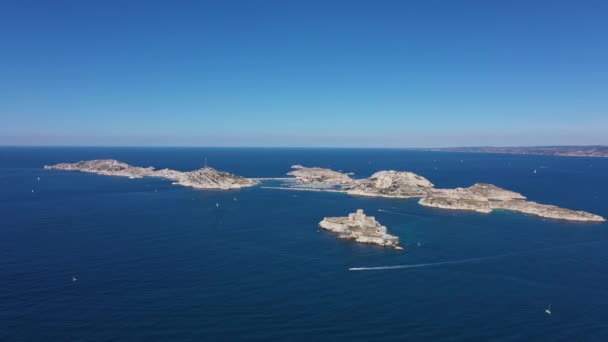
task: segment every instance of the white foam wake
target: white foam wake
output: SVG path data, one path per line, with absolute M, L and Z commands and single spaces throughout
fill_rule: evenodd
M 438 262 L 413 264 L 385 266 L 367 267 L 353 267 L 349 268 L 349 271 L 362 271 L 385 270 L 399 269 L 416 268 L 456 264 L 470 263 L 475 262 L 502 258 L 512 256 L 516 256 L 529 254 L 552 250 L 568 248 L 582 245 L 586 245 L 600 243 L 605 241 L 593 241 L 589 242 L 584 242 L 565 245 L 561 246 L 551 247 L 527 251 L 515 252 L 507 253 L 491 256 L 472 258 Z
M 500 255 L 484 257 L 464 259 L 448 261 L 439 262 L 431 263 L 411 264 L 405 265 L 381 266 L 373 267 L 352 267 L 348 269 L 351 271 L 358 271 L 381 270 L 399 269 L 408 268 L 417 268 L 422 267 L 437 266 L 451 264 L 469 263 L 472 262 L 498 258 L 508 256 L 507 254 L 503 255 Z
M 419 215 L 408 213 L 403 213 L 392 211 L 382 209 L 378 209 L 379 212 L 382 212 L 396 215 L 412 217 L 412 216 L 415 217 Z

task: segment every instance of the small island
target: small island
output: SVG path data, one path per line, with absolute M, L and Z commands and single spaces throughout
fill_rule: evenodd
M 43 169 L 48 170 L 77 171 L 92 173 L 102 175 L 127 177 L 132 178 L 155 177 L 167 179 L 174 181 L 173 184 L 202 189 L 211 189 L 222 190 L 237 189 L 257 185 L 257 181 L 233 174 L 219 171 L 207 166 L 198 170 L 189 172 L 185 172 L 168 169 L 157 170 L 153 167 L 142 167 L 134 166 L 112 159 L 103 159 L 99 160 L 82 161 L 75 163 L 64 163 L 53 165 L 45 165 Z
M 339 234 L 337 238 L 353 240 L 360 243 L 374 244 L 386 247 L 391 247 L 400 250 L 404 249 L 399 244 L 399 237 L 387 233 L 387 228 L 376 221 L 374 217 L 365 215 L 362 209 L 358 209 L 355 213 L 351 213 L 346 217 L 326 217 L 319 223 L 320 227 L 332 232 Z

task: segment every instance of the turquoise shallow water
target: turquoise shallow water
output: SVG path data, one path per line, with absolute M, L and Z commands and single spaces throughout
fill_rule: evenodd
M 191 170 L 200 167 L 205 156 L 213 167 L 252 177 L 282 177 L 292 164 L 314 165 L 354 172 L 360 178 L 382 169 L 410 170 L 425 176 L 439 187 L 468 186 L 480 180 L 521 192 L 536 201 L 584 210 L 608 217 L 608 159 L 421 152 L 401 150 L 307 149 L 33 148 L 1 147 L 0 156 L 0 341 L 215 341 L 255 340 L 334 341 L 404 340 L 425 341 L 550 341 L 563 340 L 604 341 L 608 339 L 608 224 L 558 222 L 504 211 L 487 215 L 430 209 L 418 206 L 416 201 L 352 197 L 337 193 L 297 192 L 254 188 L 225 192 L 196 190 L 174 186 L 161 179 L 130 179 L 41 170 L 44 164 L 100 158 L 114 158 L 137 165 Z M 361 207 L 399 235 L 406 249 L 402 252 L 338 240 L 316 226 L 324 216 L 343 215 Z M 446 263 L 424 267 L 361 272 L 348 271 L 352 267 Z M 550 317 L 543 312 L 550 303 L 553 313 Z

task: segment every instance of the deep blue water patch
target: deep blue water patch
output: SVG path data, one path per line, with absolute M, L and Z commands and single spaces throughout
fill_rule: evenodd
M 203 191 L 175 186 L 162 179 L 134 179 L 42 170 L 44 164 L 110 157 L 138 165 L 190 170 L 201 167 L 206 157 L 212 167 L 252 177 L 283 177 L 292 164 L 329 167 L 364 177 L 383 169 L 409 170 L 421 174 L 440 187 L 466 186 L 483 181 L 523 193 L 533 200 L 591 212 L 608 217 L 608 159 L 423 152 L 402 150 L 344 149 L 50 148 L 2 147 L 0 151 L 0 341 L 66 341 L 267 340 L 320 341 L 414 340 L 419 341 L 527 340 L 544 341 L 567 340 L 604 341 L 608 339 L 608 224 L 562 222 L 508 212 L 485 214 L 440 210 L 418 206 L 417 201 L 344 196 L 344 194 L 264 189 L 257 187 L 233 191 Z M 361 207 L 400 236 L 406 248 L 403 252 L 339 240 L 317 227 L 323 216 L 343 215 Z M 512 256 L 467 263 L 409 269 L 361 272 L 348 271 L 349 267 L 430 263 L 508 254 Z M 553 313 L 550 317 L 543 312 L 550 303 Z

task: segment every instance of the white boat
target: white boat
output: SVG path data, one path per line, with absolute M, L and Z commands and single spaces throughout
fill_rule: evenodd
M 73 282 L 76 282 L 78 279 L 73 276 L 72 279 Z
M 549 315 L 553 314 L 552 313 L 550 304 L 546 310 L 545 308 L 545 313 Z

